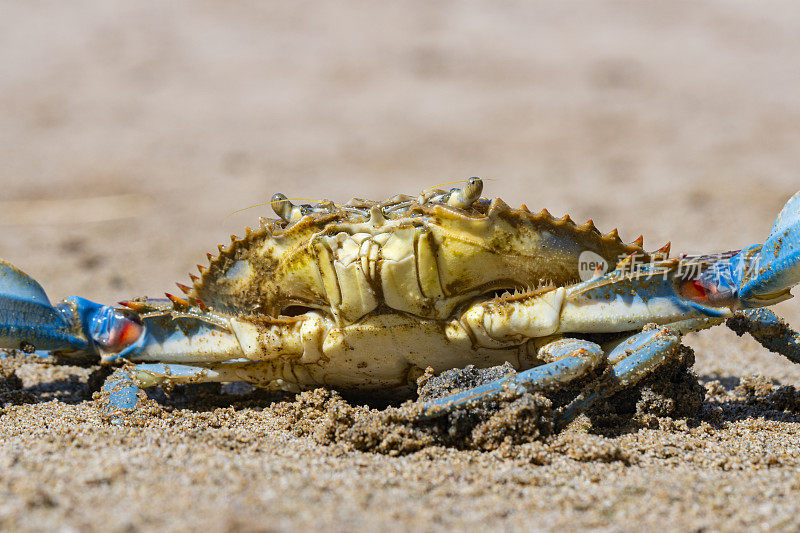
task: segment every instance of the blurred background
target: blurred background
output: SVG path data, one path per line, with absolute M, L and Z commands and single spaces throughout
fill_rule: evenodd
M 293 197 L 345 201 L 354 196 L 381 199 L 401 192 L 413 194 L 438 183 L 474 176 L 487 178 L 485 194 L 583 221 L 591 216 L 602 231 L 617 227 L 626 241 L 643 233 L 649 250 L 672 240 L 674 252 L 715 252 L 762 241 L 778 211 L 800 184 L 800 6 L 795 2 L 607 2 L 453 1 L 377 2 L 356 0 L 273 2 L 76 0 L 72 2 L 0 0 L 0 255 L 40 280 L 55 300 L 73 293 L 104 302 L 170 290 L 232 234 L 272 213 L 268 206 L 230 213 L 268 200 L 276 190 Z M 705 352 L 699 366 L 709 372 L 761 371 L 799 382 L 800 373 L 748 341 L 740 342 L 720 327 L 691 341 Z M 800 325 L 798 304 L 787 301 L 779 309 Z

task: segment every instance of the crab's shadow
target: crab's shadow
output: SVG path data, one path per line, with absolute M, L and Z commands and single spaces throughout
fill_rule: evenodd
M 697 383 L 704 389 L 703 400 L 678 415 L 661 413 L 657 410 L 643 413 L 641 407 L 642 389 L 634 389 L 627 392 L 628 398 L 613 398 L 594 408 L 586 415 L 591 423 L 587 430 L 591 433 L 607 436 L 617 436 L 636 432 L 646 428 L 652 429 L 670 427 L 677 421 L 690 428 L 705 424 L 720 430 L 731 424 L 747 420 L 762 420 L 787 423 L 800 423 L 800 392 L 792 385 L 782 385 L 777 381 L 757 376 L 722 376 L 702 375 L 695 378 Z
M 94 395 L 100 391 L 103 384 L 113 368 L 96 366 L 88 368 L 51 365 L 49 361 L 31 357 L 19 356 L 0 360 L 2 367 L 0 377 L 0 405 L 14 404 L 18 405 L 43 403 L 53 401 L 71 405 L 77 405 L 93 399 Z M 169 391 L 155 386 L 144 391 L 148 397 L 167 409 L 188 409 L 200 412 L 213 410 L 222 407 L 247 408 L 265 408 L 277 401 L 291 399 L 295 395 L 264 391 L 242 383 L 225 384 L 208 383 L 173 386 Z
M 53 365 L 51 361 L 41 357 L 12 352 L 12 354 L 0 353 L 0 405 L 15 404 L 32 404 L 53 401 L 74 405 L 91 398 L 90 386 L 91 380 L 91 369 L 75 367 L 62 367 Z
M 146 395 L 163 406 L 176 409 L 186 409 L 200 412 L 229 407 L 236 409 L 253 408 L 267 408 L 277 403 L 296 401 L 299 393 L 275 391 L 260 389 L 243 382 L 224 383 L 212 383 L 180 385 L 167 389 L 156 387 L 145 390 Z M 366 406 L 371 409 L 382 410 L 392 407 L 397 407 L 407 399 L 394 396 L 372 395 L 362 392 L 349 391 L 340 393 L 341 398 L 353 406 Z
M 760 419 L 779 422 L 800 423 L 800 393 L 794 385 L 782 385 L 779 381 L 757 376 L 717 376 L 701 375 L 698 380 L 708 389 L 704 403 L 705 418 L 710 422 L 731 423 L 749 419 Z
M 153 387 L 144 391 L 146 395 L 163 407 L 169 409 L 188 410 L 198 412 L 208 412 L 219 408 L 248 409 L 262 409 L 267 408 L 278 402 L 294 399 L 294 394 L 281 392 L 269 391 L 253 387 L 245 383 L 225 383 L 210 383 L 177 385 L 167 389 L 159 387 Z
M 114 368 L 102 366 L 85 367 L 61 365 L 42 357 L 14 352 L 0 359 L 0 406 L 7 404 L 33 404 L 55 401 L 70 405 L 75 405 L 92 400 Z M 297 393 L 263 390 L 242 382 L 222 383 L 210 383 L 175 385 L 168 388 L 152 387 L 145 390 L 146 396 L 166 409 L 183 409 L 202 412 L 231 407 L 235 409 L 265 409 L 278 402 L 293 401 Z M 352 405 L 367 405 L 375 410 L 400 405 L 403 400 L 395 397 L 372 396 L 362 393 L 342 394 Z

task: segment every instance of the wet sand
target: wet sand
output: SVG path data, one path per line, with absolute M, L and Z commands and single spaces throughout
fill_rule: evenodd
M 762 241 L 780 207 L 800 186 L 800 69 L 800 9 L 790 2 L 754 3 L 524 2 L 420 2 L 394 6 L 356 1 L 288 4 L 193 2 L 119 4 L 89 0 L 70 4 L 0 2 L 0 185 L 0 255 L 40 280 L 54 300 L 74 293 L 103 302 L 170 291 L 218 244 L 270 212 L 266 206 L 233 213 L 266 200 L 276 191 L 309 199 L 382 198 L 473 175 L 487 178 L 485 194 L 582 221 L 591 217 L 604 232 L 616 227 L 627 241 L 643 233 L 648 250 L 671 240 L 675 252 L 718 252 Z M 722 326 L 685 339 L 695 352 L 694 372 L 706 398 L 689 412 L 660 411 L 623 428 L 584 418 L 563 432 L 520 443 L 497 441 L 470 450 L 430 441 L 415 450 L 360 445 L 339 430 L 381 412 L 321 391 L 281 399 L 234 387 L 177 389 L 168 396 L 157 392 L 142 417 L 118 427 L 103 421 L 91 396 L 90 369 L 34 364 L 24 357 L 6 361 L 0 370 L 0 528 L 7 530 L 203 530 L 207 531 L 477 529 L 766 529 L 798 529 L 800 410 L 794 384 L 800 383 L 800 368 Z M 789 300 L 776 308 L 789 322 L 800 326 L 798 303 Z

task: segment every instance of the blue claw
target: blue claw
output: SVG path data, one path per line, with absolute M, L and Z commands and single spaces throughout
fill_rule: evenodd
M 71 314 L 67 308 L 61 306 L 55 307 L 51 304 L 42 287 L 34 280 L 8 263 L 0 260 L 0 347 L 16 349 L 31 346 L 41 350 L 64 349 L 79 351 L 91 351 L 90 343 L 84 336 L 82 331 L 74 326 Z
M 45 292 L 37 282 L 23 272 L 0 259 L 0 348 L 50 350 L 69 355 L 94 356 L 107 353 L 117 353 L 132 345 L 143 336 L 145 328 L 138 318 L 112 307 L 95 303 L 79 297 L 71 297 L 56 306 L 51 304 Z
M 740 289 L 740 298 L 745 300 L 753 296 L 768 295 L 782 292 L 800 282 L 800 193 L 796 193 L 789 201 L 778 216 L 759 254 L 760 259 L 759 264 L 754 265 L 757 271 L 755 277 L 747 281 Z
M 790 199 L 776 219 L 768 237 L 761 247 L 755 245 L 745 249 L 732 259 L 734 278 L 738 285 L 738 297 L 744 307 L 759 307 L 776 303 L 789 297 L 788 290 L 800 282 L 800 191 Z
M 790 199 L 776 219 L 768 237 L 763 245 L 751 245 L 716 262 L 698 278 L 698 283 L 704 288 L 702 302 L 698 303 L 699 307 L 707 306 L 706 291 L 721 305 L 740 309 L 758 308 L 772 305 L 790 298 L 790 289 L 800 282 L 800 191 Z

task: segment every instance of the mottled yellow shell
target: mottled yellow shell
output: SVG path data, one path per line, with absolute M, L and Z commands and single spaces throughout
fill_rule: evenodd
M 545 287 L 572 285 L 579 280 L 579 255 L 586 250 L 594 252 L 613 265 L 622 257 L 636 252 L 647 260 L 640 241 L 624 245 L 615 231 L 603 236 L 590 221 L 578 227 L 567 217 L 557 220 L 546 211 L 531 214 L 526 208 L 512 209 L 500 200 L 478 199 L 464 209 L 447 204 L 447 192 L 437 191 L 418 198 L 399 196 L 383 202 L 355 200 L 343 205 L 327 202 L 298 209 L 291 221 L 262 219 L 261 227 L 233 240 L 201 273 L 188 295 L 218 312 L 269 320 L 299 314 L 311 307 L 329 312 L 342 324 L 355 323 L 368 314 L 399 311 L 430 319 L 448 320 L 461 306 L 494 291 L 527 292 Z

